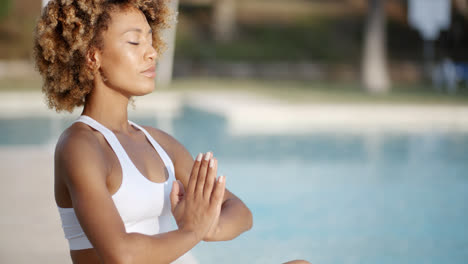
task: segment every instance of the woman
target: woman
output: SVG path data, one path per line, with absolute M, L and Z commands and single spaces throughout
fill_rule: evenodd
M 162 43 L 158 36 L 158 30 L 165 25 L 169 13 L 163 0 L 118 1 L 90 0 L 84 1 L 62 0 L 51 0 L 45 9 L 37 25 L 35 41 L 35 56 L 37 67 L 44 80 L 43 89 L 50 107 L 58 111 L 72 111 L 75 107 L 83 105 L 83 112 L 79 119 L 63 132 L 57 144 L 55 154 L 55 196 L 73 263 L 169 263 L 177 259 L 201 241 L 231 240 L 252 227 L 252 214 L 242 201 L 225 188 L 225 176 L 217 178 L 217 160 L 211 153 L 199 154 L 194 161 L 188 151 L 172 137 L 160 130 L 150 127 L 141 127 L 127 119 L 127 106 L 132 97 L 151 93 L 154 87 L 155 65 Z M 175 218 L 178 228 L 170 231 L 169 222 L 171 217 Z

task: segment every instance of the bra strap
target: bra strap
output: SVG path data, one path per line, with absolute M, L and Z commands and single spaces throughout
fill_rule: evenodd
M 172 161 L 167 153 L 147 131 L 147 130 L 131 121 L 129 121 L 129 123 L 137 128 L 142 131 L 155 149 L 156 150 L 163 161 L 166 167 L 170 168 L 172 170 L 172 174 L 175 178 L 175 170 Z
M 81 115 L 74 123 L 79 122 L 85 123 L 86 124 L 94 129 L 98 131 L 104 136 L 106 140 L 109 144 L 118 158 L 123 170 L 127 168 L 128 167 L 125 167 L 130 159 L 122 146 L 113 132 L 95 120 L 90 117 L 85 115 Z

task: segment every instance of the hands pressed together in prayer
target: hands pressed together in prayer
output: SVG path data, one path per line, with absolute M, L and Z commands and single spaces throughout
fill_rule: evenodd
M 218 225 L 225 189 L 225 176 L 220 176 L 217 180 L 217 159 L 214 158 L 210 151 L 204 155 L 200 153 L 195 160 L 186 191 L 183 185 L 180 181 L 174 181 L 171 196 L 171 206 L 174 217 L 179 228 L 183 230 L 193 232 L 196 236 L 198 240 L 208 240 L 215 236 L 218 229 Z

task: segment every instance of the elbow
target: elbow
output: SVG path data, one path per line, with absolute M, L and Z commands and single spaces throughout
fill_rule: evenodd
M 246 231 L 250 230 L 253 226 L 253 216 L 252 212 L 248 209 L 247 210 L 247 215 L 246 219 L 247 219 Z

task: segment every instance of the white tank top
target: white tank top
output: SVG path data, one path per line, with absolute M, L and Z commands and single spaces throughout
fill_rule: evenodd
M 165 168 L 168 174 L 168 179 L 162 183 L 156 183 L 149 180 L 143 175 L 139 171 L 133 163 L 120 143 L 114 133 L 90 117 L 82 115 L 74 122 L 82 122 L 103 134 L 105 138 L 115 153 L 120 163 L 122 171 L 122 183 L 116 193 L 111 196 L 119 213 L 125 225 L 126 233 L 135 232 L 150 235 L 171 231 L 172 229 L 172 218 L 170 200 L 170 193 L 172 188 L 172 184 L 175 179 L 174 168 L 172 161 L 163 149 L 150 135 L 145 129 L 130 121 L 130 124 L 144 133 L 149 141 L 158 153 L 165 165 Z M 65 236 L 68 239 L 70 250 L 88 249 L 93 247 L 87 238 L 79 223 L 73 208 L 64 208 L 58 207 Z

